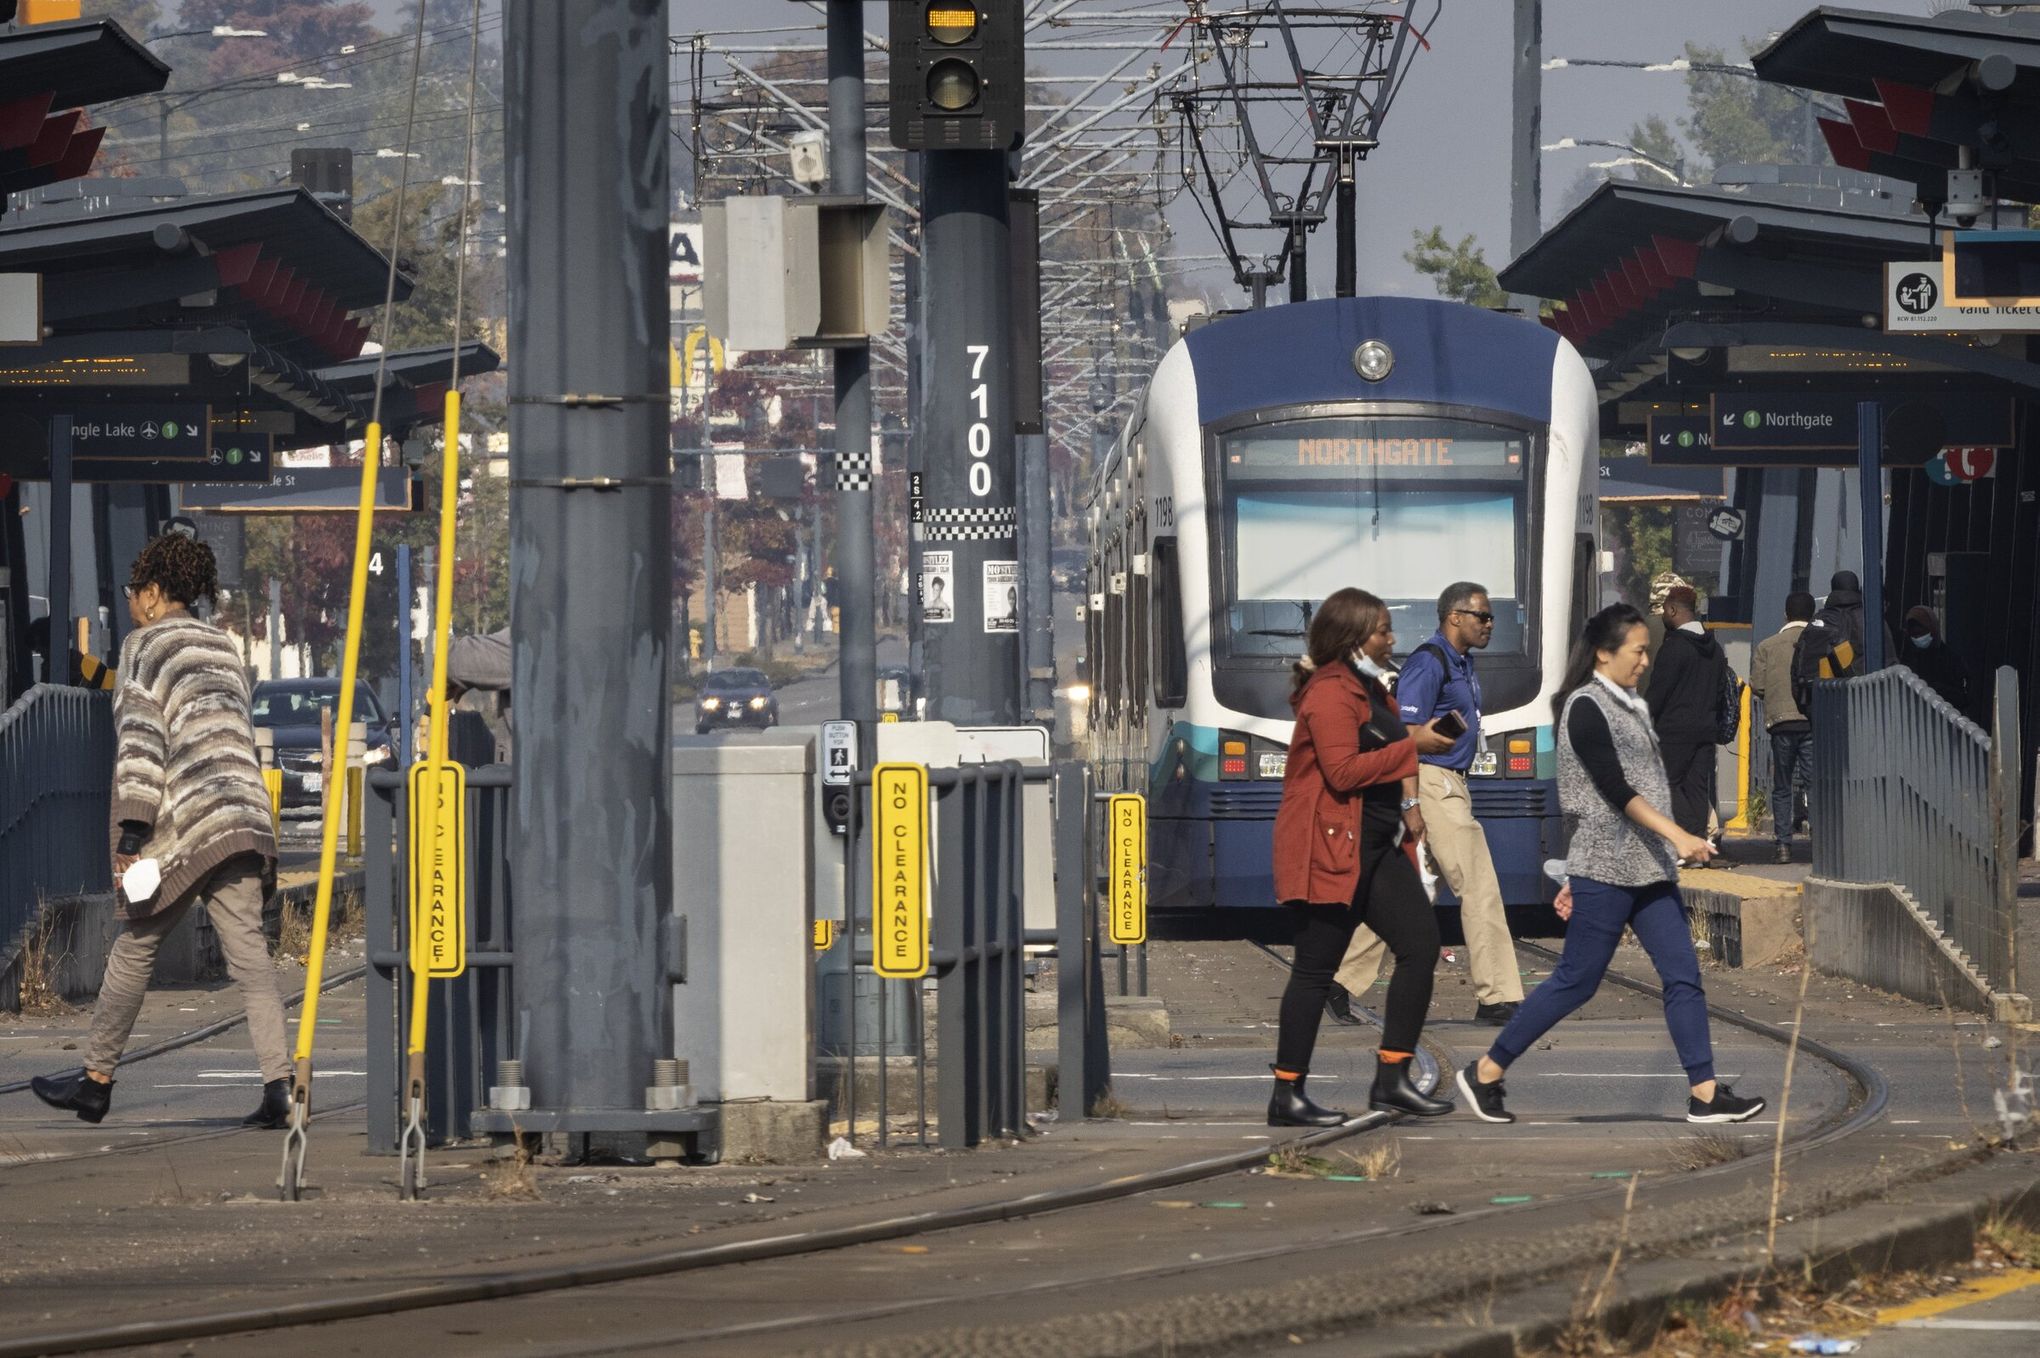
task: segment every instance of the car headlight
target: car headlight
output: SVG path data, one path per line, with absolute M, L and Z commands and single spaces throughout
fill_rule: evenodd
M 765 696 L 754 696 L 749 701 L 749 706 L 754 710 L 762 710 L 767 706 L 768 700 Z
M 717 711 L 721 705 L 721 700 L 714 696 L 703 696 L 700 701 L 701 707 L 706 711 Z

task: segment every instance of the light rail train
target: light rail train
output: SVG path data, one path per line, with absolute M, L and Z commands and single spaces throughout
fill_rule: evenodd
M 1439 300 L 1370 297 L 1306 302 L 1222 317 L 1195 329 L 1166 353 L 1090 489 L 1087 646 L 1091 684 L 1088 751 L 1103 789 L 1147 794 L 1150 906 L 1159 916 L 1272 905 L 1271 837 L 1291 731 L 1290 672 L 1316 604 L 1337 588 L 1356 584 L 1390 605 L 1402 656 L 1434 633 L 1438 592 L 1458 579 L 1486 584 L 1497 617 L 1491 646 L 1475 655 L 1486 707 L 1471 792 L 1511 908 L 1545 907 L 1553 891 L 1540 866 L 1561 848 L 1550 703 L 1572 638 L 1598 601 L 1598 414 L 1593 383 L 1581 356 L 1555 332 L 1522 317 Z

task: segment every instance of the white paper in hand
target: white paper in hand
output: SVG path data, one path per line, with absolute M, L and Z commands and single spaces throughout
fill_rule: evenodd
M 159 862 L 153 858 L 142 858 L 130 865 L 123 874 L 121 888 L 129 903 L 138 904 L 146 901 L 155 895 L 161 885 L 161 872 Z

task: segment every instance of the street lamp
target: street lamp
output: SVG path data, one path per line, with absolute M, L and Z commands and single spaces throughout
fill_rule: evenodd
M 1683 162 L 1668 163 L 1629 143 L 1602 139 L 1581 139 L 1568 136 L 1541 146 L 1540 150 L 1547 152 L 1593 147 L 1625 152 L 1623 159 L 1592 163 L 1591 169 L 1617 168 L 1630 164 L 1644 165 L 1661 173 L 1681 187 L 1691 187 L 1683 175 Z

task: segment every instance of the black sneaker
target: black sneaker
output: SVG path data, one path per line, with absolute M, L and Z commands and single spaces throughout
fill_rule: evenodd
M 1519 1002 L 1500 1002 L 1492 1004 L 1484 1003 L 1477 1005 L 1475 1020 L 1477 1024 L 1496 1027 L 1505 1027 L 1515 1016 L 1519 1007 Z
M 1327 992 L 1326 1005 L 1326 1013 L 1337 1023 L 1350 1026 L 1362 1025 L 1363 1019 L 1353 1012 L 1350 993 L 1334 981 Z
M 1761 1113 L 1768 1106 L 1762 1098 L 1746 1098 L 1736 1095 L 1726 1083 L 1717 1082 L 1713 1099 L 1705 1103 L 1689 1095 L 1687 1122 L 1707 1124 L 1743 1122 Z
M 1504 1106 L 1505 1089 L 1501 1081 L 1490 1083 L 1482 1082 L 1478 1076 L 1477 1059 L 1458 1072 L 1456 1079 L 1458 1087 L 1465 1098 L 1468 1106 L 1481 1121 L 1499 1124 L 1513 1123 L 1516 1119 Z

